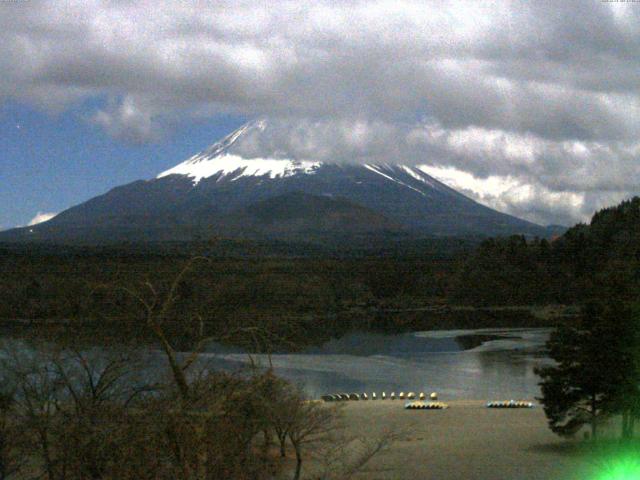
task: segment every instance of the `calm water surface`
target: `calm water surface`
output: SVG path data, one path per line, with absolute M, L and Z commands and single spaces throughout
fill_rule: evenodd
M 299 353 L 264 355 L 248 355 L 240 351 L 214 344 L 209 346 L 201 359 L 202 367 L 235 371 L 244 370 L 253 362 L 265 367 L 271 363 L 277 374 L 300 386 L 307 395 L 315 398 L 328 393 L 375 392 L 438 392 L 442 399 L 533 399 L 539 395 L 538 378 L 533 372 L 536 366 L 550 363 L 542 348 L 550 333 L 550 329 L 482 329 L 476 330 L 427 331 L 391 335 L 370 333 L 353 333 Z M 153 376 L 162 370 L 157 368 L 166 364 L 161 351 L 144 349 L 151 368 L 146 374 Z M 5 335 L 3 342 L 28 351 L 32 348 L 20 340 Z
M 354 333 L 300 353 L 271 355 L 271 363 L 277 373 L 299 385 L 309 395 L 315 397 L 328 393 L 353 392 L 411 391 L 438 392 L 442 399 L 532 399 L 539 395 L 538 378 L 534 373 L 534 367 L 549 363 L 542 348 L 550 333 L 550 329 L 481 329 L 473 330 L 429 331 L 390 335 L 367 333 Z M 247 365 L 250 361 L 246 354 L 224 350 L 214 346 L 204 356 L 213 367 L 234 370 Z M 255 354 L 252 359 L 265 366 L 269 364 L 269 357 Z

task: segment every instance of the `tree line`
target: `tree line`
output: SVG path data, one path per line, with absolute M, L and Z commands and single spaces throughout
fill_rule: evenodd
M 634 437 L 635 425 L 640 415 L 640 199 L 635 198 L 616 206 L 599 212 L 594 216 L 590 225 L 580 225 L 570 230 L 557 246 L 558 254 L 574 264 L 574 280 L 582 291 L 582 313 L 580 322 L 573 325 L 561 325 L 551 336 L 547 345 L 549 353 L 555 364 L 538 370 L 541 380 L 542 400 L 551 430 L 563 436 L 573 436 L 584 426 L 588 426 L 592 438 L 599 436 L 599 427 L 615 416 L 620 418 L 620 435 L 624 440 Z
M 134 346 L 91 347 L 68 335 L 51 342 L 24 344 L 4 349 L 0 363 L 0 479 L 44 478 L 48 480 L 91 479 L 180 479 L 184 480 L 301 478 L 304 464 L 313 457 L 313 479 L 350 479 L 394 439 L 393 432 L 374 438 L 358 438 L 345 435 L 339 409 L 306 399 L 294 386 L 275 376 L 270 368 L 256 368 L 240 374 L 232 374 L 211 370 L 198 359 L 204 344 L 245 326 L 230 326 L 209 338 L 199 326 L 201 319 L 193 318 L 193 329 L 185 322 L 191 354 L 180 354 L 168 327 L 171 312 L 180 297 L 181 286 L 198 259 L 193 259 L 164 288 L 150 283 L 123 286 L 122 290 L 140 306 L 138 321 L 147 329 L 163 354 L 164 365 L 154 365 Z M 254 338 L 267 342 L 268 335 L 254 328 L 248 328 Z
M 109 294 L 101 285 L 131 283 L 148 280 L 159 284 L 173 277 L 190 257 L 201 254 L 214 260 L 204 268 L 193 273 L 184 284 L 185 302 L 207 311 L 214 306 L 217 314 L 244 313 L 241 308 L 251 305 L 263 312 L 302 314 L 324 314 L 372 306 L 421 306 L 435 304 L 489 306 L 512 305 L 580 304 L 588 300 L 602 272 L 615 268 L 624 271 L 634 268 L 640 237 L 637 214 L 639 199 L 635 198 L 596 213 L 589 224 L 578 224 L 556 239 L 533 239 L 520 236 L 487 239 L 478 243 L 468 241 L 458 248 L 438 250 L 440 243 L 396 249 L 383 255 L 359 254 L 296 256 L 279 255 L 253 256 L 249 255 L 215 256 L 215 247 L 197 244 L 177 250 L 132 246 L 54 249 L 46 246 L 0 247 L 0 318 L 30 318 L 35 319 L 68 318 L 100 319 L 104 300 Z M 127 303 L 123 298 L 110 298 L 112 304 Z

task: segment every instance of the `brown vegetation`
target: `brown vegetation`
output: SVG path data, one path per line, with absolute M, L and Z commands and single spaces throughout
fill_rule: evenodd
M 196 328 L 185 318 L 182 334 L 192 342 L 192 354 L 179 355 L 167 327 L 178 306 L 183 280 L 199 259 L 187 263 L 164 290 L 147 281 L 139 288 L 122 289 L 142 308 L 138 321 L 149 330 L 165 356 L 169 381 L 159 381 L 158 366 L 147 365 L 135 355 L 136 349 L 126 347 L 97 349 L 78 344 L 67 336 L 63 344 L 53 347 L 44 343 L 4 352 L 2 366 L 3 388 L 0 406 L 0 479 L 39 477 L 49 480 L 166 479 L 198 480 L 231 479 L 269 479 L 286 473 L 290 469 L 286 459 L 289 442 L 296 458 L 291 478 L 300 479 L 304 459 L 309 451 L 348 445 L 352 440 L 338 434 L 338 410 L 305 399 L 293 386 L 275 376 L 272 371 L 255 369 L 248 375 L 231 375 L 196 367 L 201 347 L 211 338 L 204 336 L 201 317 L 196 317 Z M 214 338 L 243 333 L 265 346 L 269 337 L 256 327 L 229 325 Z M 353 461 L 343 460 L 348 469 L 326 471 L 356 472 L 379 449 Z

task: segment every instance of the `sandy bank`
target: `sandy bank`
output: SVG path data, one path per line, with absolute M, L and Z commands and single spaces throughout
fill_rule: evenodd
M 388 428 L 403 432 L 398 441 L 372 461 L 371 470 L 357 478 L 385 479 L 418 478 L 422 480 L 442 480 L 449 479 L 470 480 L 477 479 L 498 480 L 502 479 L 537 480 L 589 480 L 598 466 L 573 443 L 560 439 L 548 430 L 542 409 L 486 409 L 484 401 L 449 401 L 450 409 L 437 411 L 404 411 L 404 401 L 372 401 L 344 402 L 344 420 L 349 433 L 376 435 Z

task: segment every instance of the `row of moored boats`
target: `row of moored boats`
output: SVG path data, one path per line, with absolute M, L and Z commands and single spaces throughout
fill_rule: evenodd
M 402 392 L 398 393 L 392 392 L 388 395 L 384 391 L 378 396 L 375 391 L 370 394 L 364 393 L 344 393 L 324 395 L 320 398 L 326 402 L 347 401 L 376 400 L 394 400 L 398 399 L 402 400 L 406 399 L 412 401 L 405 404 L 405 409 L 443 409 L 448 408 L 448 405 L 441 402 L 437 402 L 438 396 L 436 392 L 431 393 L 428 397 L 430 401 L 426 403 L 427 397 L 423 392 L 418 394 L 411 392 L 406 393 Z M 511 400 L 507 401 L 491 401 L 486 404 L 486 408 L 534 408 L 534 403 L 527 401 L 520 401 Z
M 379 397 L 376 392 L 372 392 L 370 396 L 366 393 L 345 393 L 324 395 L 320 398 L 326 402 L 339 401 L 344 401 L 375 400 L 379 399 L 384 400 L 407 399 L 412 400 L 417 398 L 422 401 L 428 397 L 422 392 L 418 394 L 411 392 L 406 393 L 402 392 L 396 395 L 396 393 L 392 392 L 388 395 L 384 392 L 382 392 Z M 429 400 L 437 400 L 437 393 L 434 392 L 429 395 Z

